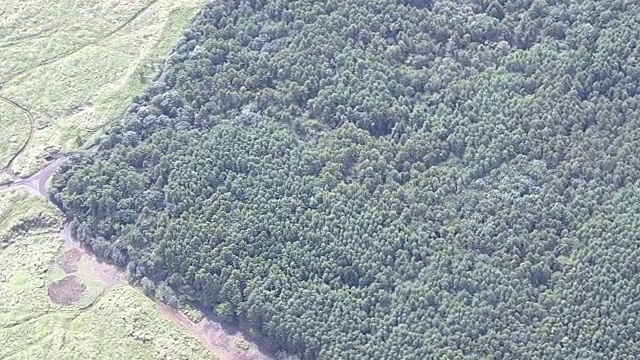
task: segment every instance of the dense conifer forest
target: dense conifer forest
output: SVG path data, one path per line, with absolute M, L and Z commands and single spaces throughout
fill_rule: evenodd
M 127 274 L 148 291 L 170 303 L 188 298 L 212 309 L 225 321 L 240 323 L 300 359 L 417 359 L 440 358 L 550 359 L 628 359 L 640 357 L 640 177 L 640 4 L 631 0 L 221 0 L 209 2 L 166 62 L 166 69 L 101 141 L 98 152 L 74 156 L 52 183 L 56 200 L 73 220 L 72 229 L 80 241 L 104 257 L 127 269 Z

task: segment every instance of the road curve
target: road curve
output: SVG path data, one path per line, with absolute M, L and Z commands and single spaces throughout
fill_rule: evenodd
M 26 179 L 22 179 L 0 186 L 0 191 L 4 191 L 15 188 L 22 187 L 30 192 L 44 196 L 49 201 L 49 193 L 47 187 L 48 182 L 55 173 L 58 168 L 64 161 L 68 159 L 67 157 L 55 160 L 39 171 Z

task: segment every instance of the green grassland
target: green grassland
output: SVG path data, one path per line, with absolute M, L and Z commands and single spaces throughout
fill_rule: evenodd
M 140 93 L 147 82 L 153 78 L 182 31 L 186 28 L 202 4 L 203 0 L 118 0 L 92 1 L 50 0 L 44 4 L 37 0 L 8 0 L 0 2 L 0 96 L 10 99 L 26 109 L 32 114 L 35 123 L 33 137 L 23 153 L 18 156 L 11 168 L 17 175 L 24 176 L 41 169 L 45 155 L 52 152 L 69 152 L 90 144 L 95 133 L 123 112 L 134 95 Z M 28 137 L 30 129 L 24 115 L 3 106 L 0 110 L 0 125 L 11 140 L 0 148 L 0 160 L 5 162 L 14 155 L 21 141 Z
M 0 172 L 0 186 L 10 183 L 13 180 L 11 176 L 5 172 Z
M 60 213 L 43 199 L 20 189 L 0 192 L 0 226 L 2 238 L 11 237 L 11 241 L 5 241 L 0 249 L 0 326 L 0 358 L 6 359 L 213 359 L 213 357 L 199 342 L 163 316 L 152 301 L 130 286 L 109 284 L 97 273 L 92 261 L 83 256 L 77 264 L 77 275 L 87 287 L 80 302 L 69 306 L 57 305 L 50 300 L 47 291 L 50 284 L 66 275 L 60 267 L 60 258 L 71 248 L 57 235 L 61 218 Z M 28 230 L 21 229 L 24 222 L 29 224 Z
M 27 115 L 11 104 L 0 99 L 0 125 L 3 129 L 2 134 L 2 141 L 0 141 L 0 168 L 5 167 L 13 156 L 13 155 L 17 153 L 27 140 L 29 136 L 30 128 L 30 123 Z
M 59 228 L 62 221 L 62 216 L 58 209 L 53 205 L 36 196 L 32 195 L 25 190 L 18 188 L 19 189 L 3 190 L 0 194 L 0 249 L 4 248 L 14 241 L 20 235 L 28 232 L 33 235 L 37 233 L 48 232 L 55 228 Z

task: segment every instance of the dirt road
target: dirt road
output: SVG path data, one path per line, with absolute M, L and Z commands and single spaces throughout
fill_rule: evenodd
M 6 190 L 14 188 L 22 187 L 30 192 L 44 196 L 48 201 L 49 195 L 47 188 L 47 184 L 57 169 L 67 158 L 61 158 L 50 163 L 44 168 L 28 178 L 16 180 L 8 184 L 0 186 L 0 191 Z
M 215 355 L 223 360 L 267 360 L 275 358 L 266 351 L 261 349 L 257 344 L 240 332 L 227 330 L 221 323 L 210 317 L 205 317 L 198 322 L 194 322 L 182 312 L 156 301 L 158 308 L 165 317 L 182 327 L 199 340 Z M 124 286 L 128 284 L 123 272 L 117 267 L 99 261 L 96 256 L 83 247 L 74 239 L 67 222 L 60 231 L 60 237 L 64 239 L 71 247 L 80 251 L 82 255 L 91 261 L 93 266 L 100 278 L 107 286 L 107 291 L 120 285 Z M 26 179 L 18 179 L 11 183 L 0 186 L 0 192 L 21 187 L 34 194 L 43 196 L 49 201 L 48 183 L 58 168 L 67 158 L 62 158 L 52 162 L 38 172 Z

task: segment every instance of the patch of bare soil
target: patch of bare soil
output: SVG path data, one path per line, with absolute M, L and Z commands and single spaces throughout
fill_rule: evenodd
M 196 323 L 189 319 L 185 314 L 166 305 L 161 303 L 157 303 L 158 307 L 166 317 L 181 325 L 194 335 L 214 353 L 218 357 L 225 360 L 271 360 L 270 356 L 262 351 L 241 333 L 232 334 L 225 330 L 221 324 L 210 319 L 205 318 Z
M 240 332 L 230 332 L 215 320 L 205 317 L 195 322 L 182 312 L 157 301 L 157 306 L 166 318 L 181 326 L 198 339 L 215 355 L 222 360 L 269 360 L 274 359 L 250 339 L 246 337 Z M 61 231 L 61 235 L 73 249 L 67 252 L 72 259 L 80 255 L 78 260 L 89 261 L 91 265 L 92 275 L 97 277 L 105 286 L 103 294 L 119 286 L 128 284 L 124 273 L 114 266 L 109 264 L 100 262 L 96 256 L 82 248 L 72 237 L 69 227 L 65 226 Z M 80 299 L 86 287 L 77 276 L 72 274 L 57 282 L 50 285 L 49 290 L 49 295 L 52 301 L 57 304 L 70 305 L 77 303 Z
M 53 303 L 65 306 L 73 305 L 79 302 L 86 289 L 86 285 L 81 282 L 79 277 L 75 275 L 69 275 L 62 279 L 54 282 L 48 287 L 48 293 L 49 297 Z
M 82 257 L 82 251 L 76 248 L 72 248 L 64 253 L 59 260 L 60 266 L 66 274 L 77 272 L 78 267 L 78 263 Z
M 222 348 L 226 354 L 226 358 L 232 360 L 266 360 L 271 359 L 267 355 L 259 351 L 255 346 L 251 346 L 244 338 L 241 334 L 229 334 L 222 328 L 221 324 L 205 319 L 195 326 L 196 333 L 212 346 Z
M 123 273 L 113 266 L 108 264 L 99 262 L 96 258 L 91 259 L 94 261 L 92 265 L 93 272 L 105 285 L 109 289 L 113 289 L 117 287 L 128 283 Z

